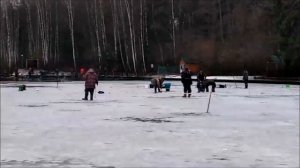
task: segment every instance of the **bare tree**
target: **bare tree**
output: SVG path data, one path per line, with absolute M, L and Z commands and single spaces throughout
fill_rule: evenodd
M 160 41 L 158 39 L 158 34 L 156 28 L 156 24 L 157 24 L 154 18 L 154 6 L 152 1 L 152 8 L 151 6 L 152 14 L 152 23 L 154 26 L 154 28 L 155 40 L 159 47 L 161 62 L 162 65 L 166 64 L 165 63 L 164 55 L 162 45 Z
M 58 8 L 57 10 L 58 6 L 57 1 L 55 1 L 55 44 L 54 51 L 55 49 L 54 54 L 55 54 L 54 58 L 54 62 L 55 64 L 59 63 L 60 58 L 59 41 L 59 30 L 58 21 L 59 23 L 58 16 Z
M 93 9 L 91 12 L 90 8 L 91 10 L 90 4 L 92 7 L 94 2 L 88 1 L 85 1 L 86 6 L 87 18 L 87 22 L 89 33 L 90 44 L 93 55 L 95 54 L 97 57 L 96 59 L 98 59 L 98 55 L 94 53 L 97 53 L 97 50 L 95 46 L 96 42 L 95 41 L 95 37 L 94 33 L 96 32 L 96 28 L 95 30 L 94 25 L 95 18 L 92 16 L 94 16 L 93 11 L 94 13 Z M 101 69 L 101 65 L 99 64 L 99 60 L 98 62 L 99 66 L 100 66 L 99 69 Z M 95 57 L 91 58 L 94 59 L 94 58 Z M 91 4 L 89 3 L 91 2 Z
M 84 1 L 76 0 L 0 0 L 0 54 L 1 68 L 11 68 L 20 63 L 20 55 L 37 58 L 45 67 L 50 68 L 64 62 L 63 66 L 72 66 L 76 69 L 79 64 L 86 64 L 93 61 L 94 65 L 103 65 L 104 55 L 111 53 L 112 68 L 121 67 L 127 72 L 140 73 L 146 73 L 149 61 L 163 65 L 178 65 L 178 54 L 187 54 L 198 61 L 202 61 L 202 65 L 208 70 L 210 69 L 216 72 L 234 71 L 239 68 L 237 64 L 247 64 L 254 69 L 261 72 L 265 67 L 267 57 L 276 54 L 275 50 L 279 49 L 283 52 L 277 53 L 282 57 L 286 57 L 288 64 L 298 65 L 296 53 L 294 36 L 298 29 L 296 22 L 297 18 L 298 0 L 287 2 L 282 0 L 270 1 L 246 0 L 237 2 L 233 0 L 214 0 L 210 1 L 184 0 L 88 0 Z M 252 64 L 253 57 L 257 59 L 260 64 Z M 231 66 L 234 61 L 237 63 L 235 67 Z M 63 17 L 65 13 L 69 17 Z M 240 43 L 246 38 L 246 42 Z M 84 7 L 85 12 L 80 7 Z M 221 71 L 215 67 L 220 67 Z M 72 55 L 69 59 L 68 55 Z
M 117 25 L 116 6 L 115 0 L 110 0 L 112 8 L 112 13 L 113 23 L 112 21 L 113 26 L 113 30 L 114 44 L 114 58 L 117 58 Z M 111 2 L 112 1 L 114 2 Z
M 144 33 L 143 27 L 144 29 L 143 22 L 143 0 L 140 0 L 140 41 L 141 51 L 143 66 L 144 73 L 146 73 L 145 57 L 144 54 L 144 38 L 143 31 Z
M 128 55 L 129 57 L 128 51 L 127 36 L 125 24 L 124 15 L 125 17 L 124 10 L 122 3 L 124 1 L 119 1 L 120 3 L 120 11 L 122 27 L 122 33 L 124 37 L 123 38 L 126 58 L 126 64 L 129 71 L 131 71 L 131 68 L 129 59 Z
M 1 2 L 1 6 L 3 6 L 3 14 L 5 19 L 6 27 L 6 41 L 7 45 L 6 46 L 7 56 L 8 60 L 7 58 L 9 68 L 12 67 L 13 59 L 12 61 L 13 53 L 12 41 L 11 32 L 11 27 L 12 27 L 11 23 L 11 19 L 9 17 L 8 8 L 9 2 L 4 0 L 4 1 Z
M 106 50 L 106 42 L 107 44 L 106 40 L 107 42 L 106 37 L 106 28 L 105 21 L 105 17 L 103 12 L 104 10 L 102 2 L 102 0 L 100 0 L 100 7 L 101 21 L 102 38 L 103 45 L 104 49 L 105 52 Z
M 38 14 L 38 23 L 40 35 L 41 42 L 42 48 L 41 46 L 42 52 L 42 56 L 43 64 L 45 65 L 47 64 L 49 60 L 50 44 L 50 35 L 49 37 L 50 31 L 50 21 L 49 14 L 50 16 L 49 9 L 46 7 L 48 6 L 47 1 L 48 0 L 38 0 L 34 2 L 36 2 L 36 6 Z
M 149 45 L 148 36 L 148 28 L 147 15 L 148 17 L 147 12 L 147 1 L 145 0 L 143 0 L 144 8 L 144 22 L 145 36 L 146 45 L 148 46 Z
M 69 22 L 70 33 L 72 42 L 72 51 L 73 59 L 74 69 L 76 72 L 77 68 L 76 62 L 75 51 L 75 46 L 74 33 L 73 18 L 72 0 L 65 0 L 66 6 L 67 6 Z
M 33 31 L 32 23 L 31 10 L 31 5 L 28 0 L 24 1 L 25 3 L 27 14 L 26 12 L 27 16 L 27 20 L 28 34 L 28 46 L 29 56 L 32 56 L 35 51 L 35 45 Z
M 175 23 L 174 8 L 174 0 L 171 0 L 171 6 L 172 10 L 171 8 L 172 14 L 172 34 L 171 38 L 172 36 L 173 48 L 173 54 L 175 61 L 176 59 L 176 44 L 175 29 Z
M 132 30 L 133 39 L 132 37 L 133 41 L 133 55 L 135 62 L 136 65 L 137 61 L 137 49 L 136 44 L 137 46 L 136 41 L 136 32 L 135 27 L 134 12 L 134 5 L 133 0 L 131 0 L 130 2 L 130 6 L 129 4 L 131 11 L 130 9 L 131 14 Z M 137 70 L 136 69 L 135 74 L 137 74 Z
M 221 0 L 218 0 L 218 6 L 219 12 L 220 26 L 220 33 L 222 42 L 224 43 L 223 27 L 223 20 L 222 11 Z
M 116 30 L 117 38 L 119 46 L 119 50 L 122 64 L 124 70 L 127 71 L 127 70 L 125 62 L 123 55 L 122 44 L 120 34 L 120 25 L 119 21 L 120 19 L 118 18 L 123 16 L 121 15 L 120 17 L 121 12 L 117 12 L 119 8 L 118 7 L 118 6 L 115 1 L 116 0 L 113 0 L 114 2 L 115 20 L 116 18 L 115 24 L 116 22 Z
M 130 6 L 128 2 L 128 0 L 125 0 L 126 7 L 128 19 L 129 24 L 130 36 L 131 46 L 132 60 L 135 74 L 136 72 L 137 74 L 136 65 L 135 53 L 134 48 L 134 41 L 132 23 L 131 13 Z
M 94 0 L 94 7 L 95 25 L 96 25 L 95 29 L 96 37 L 97 45 L 98 61 L 99 67 L 101 64 L 101 56 L 102 58 L 101 49 L 100 43 L 99 28 L 98 19 L 98 15 L 97 10 L 98 12 L 97 5 L 98 7 L 97 2 L 98 1 Z

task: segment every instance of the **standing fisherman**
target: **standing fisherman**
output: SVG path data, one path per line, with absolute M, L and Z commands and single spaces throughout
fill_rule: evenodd
M 19 74 L 17 66 L 15 69 L 15 81 L 18 81 L 19 79 Z
M 32 76 L 34 72 L 33 68 L 30 67 L 29 69 L 28 76 L 29 80 L 32 80 Z
M 248 71 L 245 69 L 243 73 L 243 80 L 245 84 L 245 89 L 249 88 L 248 87 Z
M 204 87 L 205 89 L 204 85 L 204 81 L 206 78 L 206 77 L 205 73 L 201 70 L 197 75 L 197 83 L 198 93 L 202 91 L 203 93 L 204 91 Z
M 84 76 L 85 80 L 85 97 L 81 100 L 88 100 L 88 93 L 90 93 L 90 100 L 93 100 L 93 96 L 95 87 L 95 85 L 98 85 L 98 77 L 96 73 L 95 73 L 93 69 L 90 68 Z
M 188 93 L 188 97 L 192 96 L 191 95 L 191 90 L 192 80 L 191 75 L 192 77 L 190 70 L 188 68 L 184 68 L 186 69 L 181 73 L 181 81 L 183 85 L 184 89 L 184 93 L 183 97 L 187 97 L 187 93 Z

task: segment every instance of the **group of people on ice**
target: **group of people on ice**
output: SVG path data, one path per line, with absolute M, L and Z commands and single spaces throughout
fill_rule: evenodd
M 84 100 L 88 100 L 88 96 L 90 93 L 90 100 L 93 100 L 94 90 L 95 90 L 95 86 L 98 85 L 98 77 L 94 70 L 93 69 L 89 69 L 84 75 L 85 83 L 85 95 L 83 99 Z M 215 92 L 216 84 L 214 80 L 206 79 L 206 74 L 202 71 L 200 71 L 197 75 L 197 83 L 198 93 L 201 92 L 205 92 L 203 91 L 209 92 L 209 86 L 212 86 L 212 92 Z M 191 97 L 192 89 L 191 90 L 192 82 L 192 72 L 186 67 L 182 73 L 181 74 L 181 81 L 183 85 L 183 89 L 184 93 L 183 97 Z M 150 80 L 154 89 L 154 93 L 161 92 L 161 88 L 163 87 L 164 78 L 162 77 L 156 77 Z M 247 70 L 244 70 L 243 75 L 243 80 L 245 84 L 245 87 L 247 90 L 248 86 L 248 74 Z
M 204 72 L 202 71 L 200 71 L 197 75 L 197 85 L 198 93 L 200 92 L 204 92 L 206 89 L 206 92 L 209 92 L 209 86 L 212 86 L 212 92 L 215 92 L 216 84 L 214 80 L 210 80 L 206 79 L 206 76 Z M 191 71 L 187 68 L 185 68 L 183 72 L 181 74 L 181 81 L 183 85 L 184 89 L 184 93 L 183 97 L 191 97 L 191 92 L 192 92 L 191 88 L 192 82 L 192 75 Z
M 206 79 L 206 74 L 201 70 L 197 75 L 197 85 L 198 93 L 206 91 L 207 92 L 209 92 L 209 86 L 213 87 L 212 88 L 212 92 L 215 92 L 216 84 L 214 80 L 210 79 Z M 192 72 L 186 67 L 182 73 L 181 74 L 181 81 L 183 85 L 183 89 L 184 93 L 183 97 L 191 97 L 192 89 L 191 90 L 192 82 Z M 164 79 L 165 78 L 160 77 L 156 77 L 151 80 L 151 83 L 154 88 L 154 92 L 157 93 L 157 89 L 159 93 L 160 92 L 163 85 Z M 243 79 L 245 86 L 246 90 L 248 87 L 248 71 L 246 70 L 244 70 L 243 75 Z
M 212 92 L 215 92 L 216 83 L 212 80 L 208 80 L 207 81 L 206 76 L 203 71 L 200 71 L 197 75 L 197 83 L 198 93 L 200 92 L 204 92 L 205 89 L 208 93 L 209 91 L 209 87 L 211 84 L 212 88 Z M 191 97 L 192 89 L 191 90 L 192 82 L 192 75 L 191 71 L 187 68 L 185 68 L 183 72 L 181 74 L 181 81 L 183 85 L 184 94 L 183 97 Z M 163 85 L 164 79 L 163 77 L 156 77 L 152 79 L 151 80 L 151 85 L 152 85 L 154 89 L 154 93 L 161 92 L 161 89 Z

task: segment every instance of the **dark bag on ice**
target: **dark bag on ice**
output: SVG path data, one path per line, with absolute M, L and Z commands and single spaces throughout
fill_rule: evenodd
M 218 87 L 221 88 L 226 88 L 226 84 L 219 84 Z

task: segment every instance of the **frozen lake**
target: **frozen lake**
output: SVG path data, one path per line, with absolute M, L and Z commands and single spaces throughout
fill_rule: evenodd
M 209 113 L 206 113 L 209 93 L 196 93 L 196 87 L 192 87 L 193 93 L 191 98 L 182 98 L 183 90 L 181 83 L 172 81 L 171 91 L 154 94 L 153 89 L 145 88 L 150 82 L 146 81 L 101 81 L 96 91 L 103 90 L 106 94 L 95 94 L 94 101 L 82 101 L 84 86 L 84 82 L 73 82 L 59 83 L 58 88 L 55 83 L 26 83 L 27 87 L 26 91 L 20 92 L 15 83 L 1 84 L 1 167 L 7 168 L 26 167 L 40 168 L 61 167 L 80 168 L 84 167 L 91 168 L 106 166 L 123 167 L 299 167 L 299 86 L 293 85 L 249 84 L 249 89 L 244 89 L 242 84 L 227 83 L 227 88 L 216 88 L 216 92 L 212 94 Z

